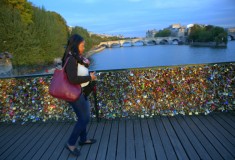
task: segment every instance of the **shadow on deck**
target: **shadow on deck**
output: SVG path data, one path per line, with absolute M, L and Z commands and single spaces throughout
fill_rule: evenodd
M 103 120 L 99 123 L 92 121 L 87 128 L 88 132 L 88 137 L 93 137 L 97 139 L 97 143 L 90 146 L 85 146 L 81 147 L 81 155 L 78 157 L 71 156 L 68 151 L 64 149 L 64 145 L 73 127 L 73 123 L 58 122 L 52 123 L 29 123 L 24 125 L 14 124 L 0 123 L 0 160 L 9 160 L 36 160 L 38 159 L 45 160 L 49 159 L 54 160 L 60 159 L 61 160 L 74 159 L 85 160 L 132 160 L 136 159 L 143 160 L 167 159 L 171 160 L 178 159 L 211 159 L 215 160 L 220 159 L 232 160 L 235 159 L 235 112 L 228 113 L 212 113 L 206 116 L 202 115 L 198 116 L 184 116 L 166 117 L 160 116 L 150 119 L 132 119 L 110 120 Z

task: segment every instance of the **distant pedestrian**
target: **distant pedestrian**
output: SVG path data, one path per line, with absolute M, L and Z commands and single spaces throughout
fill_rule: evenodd
M 70 152 L 72 154 L 76 156 L 80 156 L 80 149 L 76 147 L 76 143 L 79 137 L 80 137 L 79 145 L 92 144 L 96 142 L 96 140 L 94 139 L 88 139 L 87 136 L 86 128 L 90 118 L 90 107 L 87 96 L 89 95 L 92 90 L 92 83 L 89 83 L 89 85 L 85 87 L 82 88 L 83 91 L 81 95 L 76 101 L 72 102 L 68 102 L 72 107 L 77 117 L 77 121 L 71 134 L 65 146 Z M 83 84 L 92 81 L 96 80 L 96 77 L 94 72 L 90 73 L 87 74 L 89 75 L 83 75 L 79 74 L 78 66 L 81 65 L 85 66 L 87 68 L 91 62 L 82 56 L 85 48 L 85 43 L 84 38 L 77 34 L 74 34 L 69 38 L 66 49 L 64 55 L 62 59 L 62 65 L 63 67 L 65 63 L 68 58 L 68 62 L 65 67 L 65 71 L 67 74 L 68 79 L 71 83 L 76 84 Z

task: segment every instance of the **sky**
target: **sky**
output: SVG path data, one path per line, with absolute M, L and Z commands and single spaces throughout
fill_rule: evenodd
M 185 27 L 189 24 L 208 24 L 227 28 L 231 27 L 235 27 L 235 0 L 27 0 L 35 6 L 39 7 L 43 7 L 48 11 L 54 11 L 61 15 L 66 21 L 68 26 L 79 26 L 91 32 L 99 34 L 106 34 L 115 36 L 120 35 L 127 37 L 145 37 L 148 30 L 154 30 L 152 29 L 161 30 L 173 24 L 180 24 Z

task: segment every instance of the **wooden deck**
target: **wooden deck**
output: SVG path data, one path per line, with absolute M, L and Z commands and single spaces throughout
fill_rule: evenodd
M 215 113 L 205 116 L 186 116 L 164 117 L 160 116 L 150 119 L 136 119 L 104 120 L 98 123 L 94 121 L 89 124 L 88 131 L 88 137 L 93 137 L 97 139 L 97 143 L 89 146 L 83 146 L 81 149 L 81 155 L 78 157 L 71 156 L 68 151 L 64 149 L 64 145 L 73 127 L 73 123 L 58 122 L 52 123 L 30 123 L 22 125 L 18 124 L 12 124 L 0 123 L 0 160 L 40 160 L 68 160 L 76 159 L 83 160 L 130 160 L 153 160 L 157 159 L 161 160 L 170 159 L 168 160 L 180 159 L 184 160 L 189 159 L 196 159 L 215 160 L 220 159 L 231 160 L 235 160 L 235 113 Z

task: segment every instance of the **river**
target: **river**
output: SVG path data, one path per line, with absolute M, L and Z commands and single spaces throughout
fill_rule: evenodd
M 198 64 L 226 62 L 235 62 L 235 41 L 229 41 L 226 48 L 221 48 L 199 47 L 192 47 L 188 45 L 159 45 L 145 46 L 139 45 L 131 47 L 129 46 L 120 47 L 108 48 L 102 51 L 91 56 L 92 62 L 89 70 L 113 70 L 120 69 L 137 68 L 141 68 L 163 66 L 185 65 L 188 64 Z

